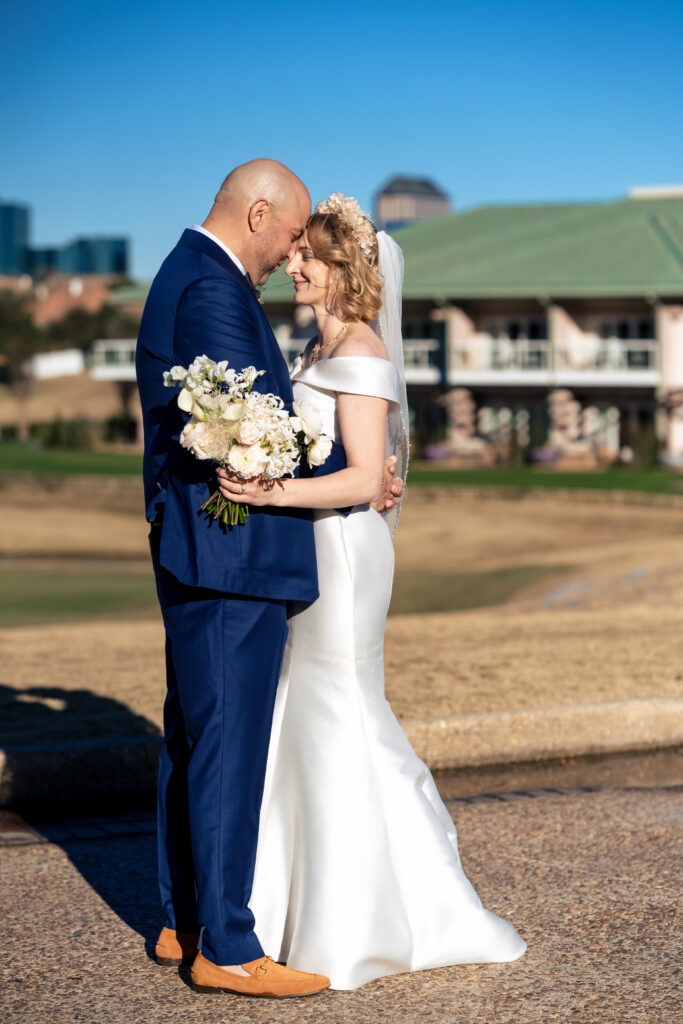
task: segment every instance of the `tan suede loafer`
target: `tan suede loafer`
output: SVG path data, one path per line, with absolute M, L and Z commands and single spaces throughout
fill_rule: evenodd
M 265 956 L 241 966 L 248 972 L 248 977 L 229 972 L 205 959 L 200 951 L 193 963 L 191 971 L 192 988 L 197 992 L 204 993 L 228 992 L 248 996 L 271 998 L 290 998 L 308 996 L 322 991 L 329 987 L 330 983 L 329 979 L 322 975 L 297 971 L 277 963 L 271 957 Z
M 191 962 L 197 956 L 198 934 L 177 932 L 164 926 L 161 932 L 155 948 L 156 963 L 163 966 L 179 966 L 184 962 Z

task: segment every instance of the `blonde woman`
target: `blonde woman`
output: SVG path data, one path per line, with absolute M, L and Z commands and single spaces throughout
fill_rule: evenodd
M 385 975 L 456 964 L 512 961 L 523 954 L 527 945 L 512 925 L 484 909 L 460 865 L 455 828 L 426 766 L 416 756 L 384 697 L 383 640 L 394 571 L 393 536 L 399 509 L 380 514 L 370 506 L 380 490 L 386 452 L 399 453 L 398 475 L 405 476 L 408 446 L 406 389 L 400 330 L 402 255 L 394 240 L 379 232 L 351 199 L 336 194 L 318 205 L 286 270 L 294 283 L 296 303 L 312 307 L 318 331 L 293 369 L 294 395 L 311 427 L 343 442 L 348 468 L 319 479 L 288 479 L 270 489 L 220 473 L 223 494 L 253 506 L 313 507 L 320 596 L 314 604 L 294 607 L 273 721 L 251 902 L 262 942 L 290 967 L 319 971 L 331 979 L 331 988 L 352 989 Z M 333 510 L 353 506 L 348 517 Z

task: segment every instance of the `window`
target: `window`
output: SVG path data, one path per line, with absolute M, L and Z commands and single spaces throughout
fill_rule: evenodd
M 646 369 L 650 368 L 651 362 L 651 354 L 649 350 L 629 349 L 626 354 L 627 367 L 630 369 Z
M 529 322 L 528 331 L 528 336 L 529 340 L 546 340 L 547 336 L 547 332 L 546 321 L 542 319 L 537 320 L 533 320 Z
M 620 340 L 655 340 L 655 322 L 653 316 L 630 316 L 621 318 L 617 321 L 603 321 L 600 326 L 600 334 L 603 339 L 616 338 Z

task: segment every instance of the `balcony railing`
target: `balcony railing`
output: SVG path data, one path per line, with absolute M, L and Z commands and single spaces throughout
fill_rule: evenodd
M 573 343 L 567 342 L 558 343 L 556 347 L 556 369 L 561 370 L 619 371 L 640 371 L 657 369 L 657 342 L 653 339 L 620 339 L 615 337 L 604 339 L 585 336 Z
M 513 341 L 508 339 L 480 335 L 457 344 L 450 349 L 450 370 L 488 371 L 525 370 L 544 370 L 550 368 L 550 346 L 548 341 L 519 338 Z
M 407 383 L 415 385 L 440 383 L 442 378 L 442 366 L 441 343 L 436 339 L 409 339 L 404 341 L 404 357 Z M 279 345 L 285 359 L 291 369 L 297 355 L 301 353 L 306 343 L 300 339 L 292 340 L 287 334 L 276 334 Z
M 442 376 L 442 368 L 441 344 L 437 339 L 405 339 L 403 345 L 404 359 L 407 385 L 434 384 L 440 383 Z
M 639 339 L 599 338 L 593 335 L 580 335 L 570 340 L 558 341 L 553 347 L 548 340 L 533 340 L 522 338 L 511 340 L 479 335 L 451 346 L 449 350 L 449 372 L 454 375 L 483 372 L 488 374 L 497 372 L 501 374 L 539 371 L 576 374 L 587 373 L 594 374 L 654 372 L 657 368 L 657 342 L 653 339 Z
M 95 379 L 121 381 L 130 381 L 135 380 L 135 361 L 136 339 L 114 339 L 108 340 L 102 339 L 94 342 L 88 361 L 91 374 Z
M 497 340 L 491 346 L 491 368 L 503 370 L 509 368 L 525 370 L 542 370 L 548 368 L 550 361 L 550 349 L 547 341 L 538 341 L 518 340 L 513 342 Z

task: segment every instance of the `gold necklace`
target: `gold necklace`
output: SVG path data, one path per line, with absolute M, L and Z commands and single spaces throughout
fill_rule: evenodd
M 342 326 L 341 330 L 326 342 L 317 341 L 313 347 L 311 354 L 311 358 L 310 365 L 317 363 L 323 350 L 336 342 L 342 337 L 350 325 L 350 322 Z

